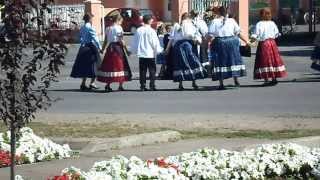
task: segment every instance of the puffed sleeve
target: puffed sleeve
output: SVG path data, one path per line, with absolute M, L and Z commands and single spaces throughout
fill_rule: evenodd
M 160 41 L 158 37 L 156 32 L 153 30 L 152 33 L 151 42 L 152 46 L 154 49 L 154 50 L 156 53 L 157 54 L 161 53 L 163 50 L 163 49 L 160 44 Z
M 273 31 L 276 39 L 277 38 L 282 35 L 280 34 L 282 33 L 280 33 L 278 28 L 276 24 L 272 21 Z
M 129 48 L 132 53 L 137 54 L 138 50 L 138 45 L 139 39 L 138 30 L 134 35 L 131 41 L 130 46 Z
M 202 35 L 204 36 L 208 34 L 208 25 L 204 22 L 206 21 L 201 20 L 199 23 L 199 28 L 201 32 Z
M 261 35 L 261 26 L 260 28 L 261 23 L 258 22 L 255 27 L 254 33 L 251 35 L 251 38 L 259 40 L 259 39 Z
M 214 37 L 216 33 L 216 26 L 214 22 L 215 21 L 212 21 L 209 26 L 208 31 L 208 35 L 211 35 L 209 36 Z
M 102 50 L 102 48 L 99 40 L 97 36 L 96 32 L 92 27 L 88 27 L 88 31 L 90 35 L 92 38 L 93 42 L 99 50 Z
M 120 25 L 117 29 L 117 36 L 121 37 L 124 36 L 124 32 L 122 27 Z
M 169 39 L 174 39 L 174 37 L 176 36 L 176 32 L 177 34 L 178 32 L 181 27 L 178 23 L 175 23 L 169 37 Z
M 234 27 L 234 33 L 235 35 L 239 35 L 241 33 L 241 29 L 237 22 L 233 19 L 232 19 Z

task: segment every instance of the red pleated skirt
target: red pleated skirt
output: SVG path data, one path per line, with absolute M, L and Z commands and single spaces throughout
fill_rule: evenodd
M 254 79 L 269 79 L 282 78 L 287 76 L 287 73 L 286 68 L 283 61 L 281 57 L 276 43 L 274 39 L 270 39 L 263 41 L 258 44 L 254 69 Z
M 132 77 L 132 75 L 128 61 L 128 59 L 124 51 L 123 46 L 119 43 L 111 43 L 108 47 L 105 56 L 101 65 L 98 70 L 97 80 L 101 82 L 108 83 L 118 82 L 121 83 L 128 81 L 130 81 Z

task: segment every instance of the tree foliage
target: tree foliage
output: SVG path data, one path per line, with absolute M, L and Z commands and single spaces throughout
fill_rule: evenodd
M 51 1 L 36 1 L 32 0 L 28 1 L 22 0 L 2 0 L 5 6 L 4 10 L 5 16 L 3 20 L 5 31 L 0 47 L 0 118 L 9 126 L 13 121 L 14 127 L 18 129 L 26 125 L 38 110 L 47 108 L 52 100 L 49 96 L 47 91 L 50 86 L 52 81 L 56 81 L 59 70 L 59 66 L 64 64 L 63 60 L 67 49 L 62 43 L 50 42 L 48 35 L 50 29 L 45 26 L 45 17 L 49 9 L 48 5 Z M 36 24 L 36 29 L 32 28 L 31 24 Z M 33 16 L 31 12 L 37 12 Z
M 50 11 L 49 5 L 54 2 L 51 0 L 0 0 L 0 6 L 4 6 L 3 12 L 4 16 L 2 20 L 3 30 L 1 34 L 0 43 L 0 118 L 8 127 L 14 135 L 23 127 L 34 118 L 36 112 L 42 109 L 46 109 L 54 101 L 49 97 L 48 89 L 52 82 L 57 81 L 57 76 L 59 73 L 59 67 L 64 64 L 64 60 L 67 49 L 62 42 L 51 42 L 49 35 L 50 30 L 46 25 L 46 17 Z M 11 151 L 15 151 L 15 140 L 11 142 Z

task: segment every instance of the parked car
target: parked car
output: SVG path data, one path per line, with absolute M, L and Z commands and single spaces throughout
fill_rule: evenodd
M 124 8 L 119 8 L 113 10 L 105 16 L 105 26 L 107 27 L 112 25 L 112 17 L 118 14 L 120 14 L 123 18 L 124 20 L 122 26 L 125 32 L 128 32 L 135 33 L 138 27 L 139 27 L 143 24 L 143 20 L 142 19 L 144 15 L 152 15 L 152 16 L 154 20 L 151 26 L 155 29 L 160 25 L 163 23 L 161 22 L 160 22 L 158 17 L 155 16 L 152 10 L 148 9 L 144 9 Z

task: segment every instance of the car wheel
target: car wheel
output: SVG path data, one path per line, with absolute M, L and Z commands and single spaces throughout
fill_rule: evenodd
M 133 25 L 130 29 L 130 32 L 133 34 L 135 34 L 137 30 L 138 29 L 134 26 Z

